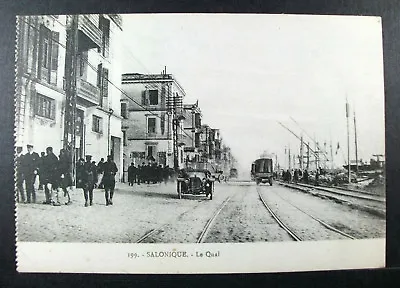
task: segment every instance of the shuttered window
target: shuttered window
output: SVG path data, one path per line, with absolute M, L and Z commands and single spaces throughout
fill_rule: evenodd
M 148 132 L 149 134 L 153 134 L 156 133 L 156 118 L 148 118 Z
M 93 120 L 92 127 L 92 131 L 99 133 L 102 133 L 102 118 L 95 115 L 93 115 L 92 122 Z
M 101 16 L 99 20 L 99 27 L 102 32 L 102 45 L 99 52 L 105 57 L 109 57 L 109 53 L 110 33 L 110 21 L 102 16 Z
M 38 62 L 39 66 L 38 73 L 38 77 L 48 83 L 56 85 L 57 81 L 57 78 L 59 41 L 59 32 L 52 31 L 43 25 L 41 24 L 39 34 L 39 57 Z
M 109 72 L 107 68 L 104 68 L 102 64 L 99 64 L 97 70 L 97 88 L 98 86 L 100 90 L 99 101 L 99 105 L 103 107 L 104 102 L 103 99 L 104 97 L 108 97 L 108 76 Z
M 43 117 L 54 120 L 55 118 L 55 100 L 53 99 L 40 94 L 37 94 L 35 106 L 35 115 Z

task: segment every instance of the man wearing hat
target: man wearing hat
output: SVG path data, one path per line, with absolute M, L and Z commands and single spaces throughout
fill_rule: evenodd
M 46 147 L 46 155 L 44 159 L 43 166 L 44 170 L 42 176 L 43 174 L 44 183 L 46 187 L 45 192 L 46 199 L 44 204 L 51 204 L 54 206 L 60 206 L 58 189 L 60 188 L 61 175 L 60 172 L 59 161 L 57 157 L 53 152 L 53 147 Z
M 24 156 L 22 152 L 22 147 L 18 147 L 16 148 L 17 154 L 15 160 L 16 180 L 17 197 L 17 201 L 20 202 L 20 199 L 23 203 L 26 201 L 25 196 L 24 187 L 23 189 L 23 184 L 24 178 L 23 180 L 22 166 L 23 156 Z
M 33 145 L 29 144 L 27 146 L 28 153 L 24 155 L 22 165 L 22 170 L 24 177 L 26 188 L 27 198 L 27 202 L 29 203 L 33 202 L 34 204 L 36 201 L 36 195 L 34 185 L 36 177 L 38 173 L 38 165 L 39 155 L 35 152 L 33 150 Z
M 115 176 L 117 171 L 118 173 L 118 169 L 110 154 L 107 157 L 107 162 L 105 162 L 104 167 L 104 173 L 103 180 L 105 192 L 106 206 L 111 205 L 113 205 L 112 199 L 114 194 L 115 184 Z
M 83 166 L 82 173 L 82 186 L 84 193 L 85 202 L 84 206 L 86 207 L 94 205 L 93 204 L 93 192 L 94 188 L 97 178 L 97 168 L 95 164 L 93 164 L 91 160 L 92 156 L 90 155 L 86 155 L 86 161 Z M 90 202 L 87 201 L 89 200 Z

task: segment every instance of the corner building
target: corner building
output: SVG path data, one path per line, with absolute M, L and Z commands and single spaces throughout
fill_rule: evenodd
M 185 118 L 183 110 L 183 100 L 186 94 L 183 88 L 171 74 L 147 74 L 129 73 L 122 75 L 122 88 L 124 92 L 122 96 L 121 105 L 123 120 L 122 126 L 124 138 L 125 171 L 132 161 L 136 166 L 145 163 L 154 162 L 164 166 L 174 167 L 175 159 L 179 168 L 183 168 L 184 158 L 185 135 L 183 127 L 183 121 Z M 176 120 L 177 128 L 173 127 L 174 119 Z M 178 134 L 174 138 L 174 132 L 175 128 Z
M 47 146 L 52 146 L 56 155 L 63 146 L 65 121 L 66 94 L 65 90 L 66 80 L 65 76 L 66 40 L 67 30 L 71 22 L 71 16 L 61 15 L 47 15 L 43 16 L 17 16 L 16 88 L 15 127 L 16 146 L 23 146 L 25 152 L 26 144 L 33 144 L 36 152 L 41 153 Z M 75 148 L 75 158 L 92 155 L 94 161 L 98 161 L 111 153 L 120 171 L 122 170 L 122 138 L 120 108 L 120 90 L 121 60 L 119 50 L 122 33 L 122 18 L 116 14 L 93 14 L 91 15 L 78 15 L 78 28 L 76 86 Z M 122 177 L 117 174 L 117 179 Z

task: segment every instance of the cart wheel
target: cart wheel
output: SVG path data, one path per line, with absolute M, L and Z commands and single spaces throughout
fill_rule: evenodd
M 178 198 L 181 199 L 182 199 L 182 190 L 181 183 L 179 182 L 177 182 L 177 186 Z

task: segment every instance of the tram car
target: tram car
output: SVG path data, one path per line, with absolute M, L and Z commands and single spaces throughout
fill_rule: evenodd
M 183 196 L 188 194 L 193 195 L 201 195 L 203 194 L 211 200 L 213 199 L 214 185 L 215 179 L 211 175 L 210 171 L 203 169 L 184 169 L 181 170 L 177 179 L 177 189 L 178 197 L 180 200 Z
M 252 163 L 251 170 L 251 179 L 256 182 L 257 185 L 261 183 L 269 183 L 271 187 L 273 184 L 273 160 L 270 158 L 259 158 Z

